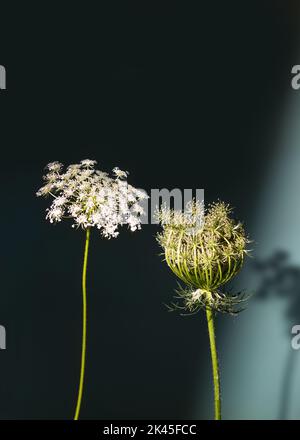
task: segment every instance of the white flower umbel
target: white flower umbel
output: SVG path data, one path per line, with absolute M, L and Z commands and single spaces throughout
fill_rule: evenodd
M 81 227 L 85 229 L 92 227 L 97 227 L 105 238 L 118 237 L 118 226 L 127 225 L 133 231 L 140 229 L 141 225 L 140 217 L 144 212 L 140 202 L 147 197 L 146 193 L 133 187 L 127 183 L 127 172 L 115 167 L 113 171 L 114 177 L 110 177 L 107 173 L 95 169 L 96 161 L 86 159 L 77 164 L 70 165 L 64 172 L 62 163 L 54 162 L 47 165 L 47 174 L 43 177 L 46 183 L 37 191 L 37 196 L 53 196 L 52 205 L 47 210 L 46 218 L 52 223 L 56 223 L 65 218 L 72 218 L 74 227 Z
M 64 171 L 62 163 L 56 162 L 49 163 L 46 168 L 48 173 L 44 176 L 45 184 L 37 191 L 37 196 L 50 196 L 52 200 L 51 206 L 47 210 L 46 218 L 52 223 L 57 223 L 64 219 L 72 219 L 72 227 L 80 227 L 86 231 L 86 235 L 82 277 L 82 293 L 83 307 L 81 363 L 79 387 L 74 419 L 78 421 L 82 400 L 85 368 L 86 348 L 87 308 L 86 279 L 90 233 L 91 227 L 96 227 L 105 238 L 117 237 L 119 233 L 119 226 L 127 225 L 132 232 L 141 228 L 141 215 L 145 212 L 140 202 L 148 197 L 144 191 L 135 188 L 127 183 L 128 171 L 122 171 L 116 166 L 113 170 L 113 177 L 102 171 L 95 169 L 96 161 L 86 159 L 77 164 L 69 165 Z

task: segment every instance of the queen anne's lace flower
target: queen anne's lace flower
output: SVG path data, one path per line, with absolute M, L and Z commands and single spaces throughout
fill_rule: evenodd
M 164 251 L 165 259 L 168 265 L 178 278 L 186 284 L 185 288 L 180 287 L 177 293 L 184 301 L 184 308 L 191 312 L 196 311 L 201 308 L 208 308 L 223 312 L 234 313 L 241 300 L 240 295 L 234 295 L 223 293 L 220 289 L 238 273 L 243 264 L 244 258 L 247 253 L 246 246 L 248 240 L 242 224 L 236 222 L 230 217 L 231 209 L 227 204 L 220 202 L 210 205 L 206 213 L 202 204 L 194 201 L 188 204 L 185 212 L 171 210 L 164 207 L 158 212 L 158 218 L 163 228 L 162 232 L 158 234 L 157 238 Z
M 85 229 L 94 226 L 100 230 L 103 236 L 109 238 L 118 236 L 118 226 L 127 225 L 132 232 L 141 228 L 141 215 L 145 212 L 140 202 L 148 197 L 144 191 L 135 188 L 127 183 L 127 172 L 121 170 L 117 167 L 113 169 L 114 177 L 110 177 L 107 173 L 95 169 L 96 161 L 86 159 L 77 164 L 69 165 L 64 172 L 62 163 L 56 162 L 49 163 L 46 168 L 48 173 L 44 176 L 45 184 L 36 192 L 37 196 L 52 196 L 54 200 L 47 210 L 46 218 L 52 223 L 60 222 L 64 218 L 73 218 L 73 227 L 81 227 Z

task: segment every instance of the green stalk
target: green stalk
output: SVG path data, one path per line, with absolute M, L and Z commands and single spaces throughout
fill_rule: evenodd
M 218 362 L 215 333 L 214 323 L 213 312 L 210 308 L 206 308 L 206 312 L 208 327 L 209 336 L 211 353 L 212 365 L 213 376 L 214 390 L 214 398 L 215 416 L 215 420 L 221 420 L 221 405 L 220 386 L 220 382 Z
M 82 303 L 83 307 L 82 328 L 82 342 L 81 361 L 80 378 L 76 408 L 75 413 L 74 420 L 78 420 L 79 415 L 80 411 L 83 391 L 84 378 L 85 370 L 86 346 L 86 340 L 87 318 L 87 304 L 86 281 L 87 265 L 88 259 L 88 255 L 90 236 L 90 230 L 88 227 L 86 230 L 86 238 L 85 245 L 83 266 L 82 277 Z

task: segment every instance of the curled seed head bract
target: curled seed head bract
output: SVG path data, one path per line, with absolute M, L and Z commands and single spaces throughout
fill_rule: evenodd
M 223 286 L 229 282 L 239 272 L 248 253 L 246 247 L 249 241 L 242 224 L 232 219 L 232 208 L 226 203 L 219 201 L 212 204 L 205 211 L 203 203 L 193 200 L 187 206 L 184 212 L 172 210 L 164 206 L 156 213 L 163 230 L 157 235 L 157 239 L 163 250 L 165 261 L 176 276 L 185 284 L 185 288 L 181 288 L 176 292 L 183 301 L 184 307 L 188 312 L 193 313 L 202 308 L 233 314 L 239 310 L 239 306 L 245 301 L 242 294 L 223 293 Z

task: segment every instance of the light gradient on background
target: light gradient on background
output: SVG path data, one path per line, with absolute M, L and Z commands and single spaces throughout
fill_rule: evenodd
M 231 419 L 276 419 L 282 417 L 282 405 L 285 405 L 284 418 L 300 419 L 300 352 L 291 350 L 291 325 L 300 324 L 300 316 L 298 312 L 299 322 L 292 322 L 287 316 L 288 299 L 270 294 L 266 299 L 252 298 L 246 311 L 233 320 L 226 319 L 226 328 L 219 337 L 220 355 L 222 366 L 224 418 Z M 262 259 L 269 257 L 279 250 L 289 253 L 290 264 L 300 267 L 300 94 L 294 91 L 290 91 L 289 107 L 285 113 L 284 127 L 275 127 L 274 130 L 279 132 L 279 143 L 266 167 L 265 183 L 257 195 L 257 210 L 253 215 L 252 226 L 250 223 L 250 233 L 255 241 L 253 254 L 255 258 Z M 254 289 L 259 285 L 259 275 L 254 271 L 253 264 L 249 264 L 240 279 L 239 287 Z

